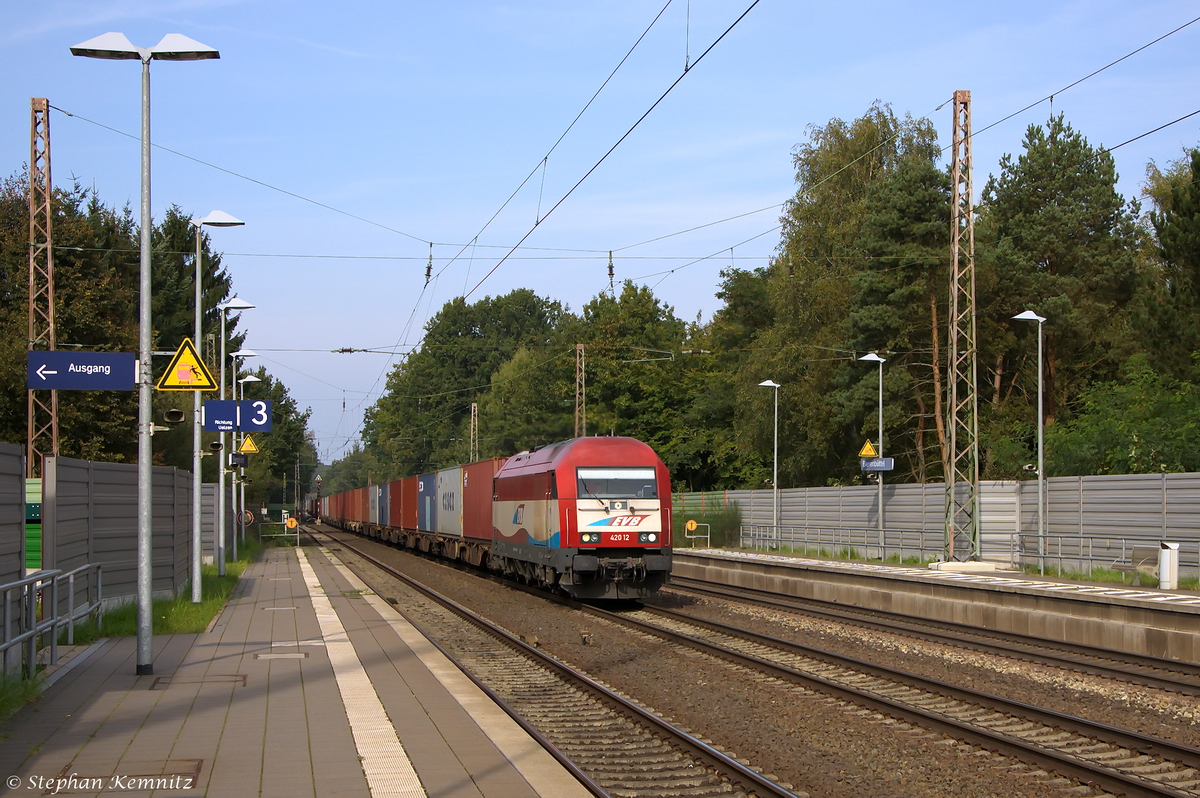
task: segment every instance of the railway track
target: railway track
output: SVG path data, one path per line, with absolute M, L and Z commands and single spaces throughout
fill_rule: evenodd
M 976 745 L 1119 795 L 1136 796 L 1200 796 L 1200 750 L 933 680 L 923 677 L 656 607 L 618 613 L 587 607 L 588 612 L 767 675 L 834 696 L 884 715 Z
M 685 577 L 672 577 L 670 588 L 684 593 L 735 600 L 756 606 L 801 613 L 809 616 L 972 650 L 1187 695 L 1200 696 L 1200 665 L 1167 659 L 1130 655 L 1083 645 L 1066 643 L 1048 643 L 1041 639 L 1014 633 L 996 632 L 950 622 L 915 619 L 884 611 L 854 609 L 814 599 L 791 597 L 748 588 L 721 586 Z
M 659 717 L 458 604 L 410 578 L 341 537 L 306 529 L 307 534 L 317 543 L 328 542 L 331 553 L 345 548 L 411 589 L 410 597 L 389 597 L 389 601 L 428 637 L 490 696 L 597 795 L 630 798 L 669 796 L 704 798 L 711 796 L 753 796 L 761 798 L 797 798 L 790 790 Z

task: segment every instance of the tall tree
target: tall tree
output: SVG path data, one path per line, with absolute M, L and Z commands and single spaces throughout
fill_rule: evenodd
M 980 324 L 980 337 L 1011 345 L 993 360 L 993 401 L 1004 402 L 1004 385 L 1014 379 L 1010 367 L 1035 349 L 1036 325 L 1011 322 L 1009 317 L 1029 307 L 1048 319 L 1045 328 L 1045 395 L 1046 423 L 1051 425 L 1064 408 L 1069 415 L 1084 389 L 1093 381 L 1112 379 L 1132 351 L 1130 304 L 1138 285 L 1136 211 L 1116 189 L 1117 176 L 1111 154 L 1094 148 L 1059 115 L 1043 126 L 1030 125 L 1023 142 L 1025 152 L 1015 159 L 1006 154 L 1000 161 L 1000 175 L 989 179 L 983 193 L 980 226 L 984 245 L 990 250 L 982 304 L 988 317 Z M 1021 383 L 1028 394 L 1037 377 L 1028 368 Z
M 1190 151 L 1189 162 L 1151 179 L 1151 196 L 1157 207 L 1149 213 L 1158 269 L 1148 290 L 1145 302 L 1144 329 L 1150 338 L 1148 351 L 1153 365 L 1178 379 L 1189 378 L 1192 372 L 1194 355 L 1200 351 L 1200 147 Z
M 76 185 L 69 189 L 54 189 L 51 201 L 55 237 L 56 327 L 58 347 L 102 351 L 136 351 L 137 264 L 136 230 L 127 208 L 123 213 L 103 206 L 91 191 Z M 21 444 L 26 440 L 26 364 L 28 281 L 28 185 L 26 175 L 6 179 L 0 187 L 0 376 L 0 440 Z M 121 462 L 136 460 L 136 399 L 132 393 L 103 391 L 64 391 L 59 394 L 59 446 L 63 456 Z
M 864 419 L 875 399 L 845 389 L 862 370 L 851 365 L 856 344 L 846 325 L 856 292 L 854 277 L 873 260 L 875 242 L 868 240 L 867 225 L 877 193 L 911 153 L 927 153 L 932 134 L 929 121 L 897 117 L 887 105 L 876 103 L 861 117 L 848 123 L 836 118 L 823 127 L 810 127 L 808 140 L 795 150 L 798 190 L 785 209 L 782 239 L 767 282 L 775 323 L 757 335 L 739 376 L 737 425 L 739 437 L 757 452 L 764 472 L 769 473 L 773 430 L 768 393 L 754 386 L 767 377 L 780 383 L 780 483 L 786 485 L 855 481 L 860 477 L 854 455 L 858 451 Z
M 261 381 L 245 383 L 244 388 L 245 400 L 266 400 L 272 402 L 272 431 L 255 437 L 255 442 L 260 452 L 249 456 L 250 464 L 247 473 L 253 481 L 247 487 L 247 502 L 277 503 L 284 502 L 291 504 L 295 501 L 297 486 L 295 469 L 299 468 L 299 488 L 302 496 L 311 480 L 311 476 L 316 466 L 316 451 L 308 435 L 307 423 L 311 415 L 311 409 L 300 410 L 285 386 L 261 367 L 253 374 Z
M 466 462 L 469 444 L 465 439 L 471 403 L 486 391 L 496 370 L 523 346 L 544 346 L 564 313 L 560 303 L 541 298 L 528 289 L 519 289 L 502 296 L 488 297 L 469 305 L 461 298 L 451 299 L 427 325 L 421 349 L 409 355 L 389 376 L 386 393 L 367 411 L 363 434 L 368 446 L 382 448 L 381 459 L 395 464 L 385 477 L 392 478 L 424 471 L 441 464 Z
M 849 278 L 854 294 L 846 323 L 846 339 L 855 351 L 875 351 L 888 358 L 884 368 L 886 394 L 884 399 L 887 452 L 897 457 L 899 477 L 922 482 L 940 473 L 946 441 L 942 404 L 945 387 L 943 358 L 947 305 L 950 219 L 950 182 L 947 173 L 935 164 L 940 152 L 931 129 L 925 129 L 867 203 L 862 240 L 869 253 L 861 269 Z M 855 408 L 877 402 L 878 375 L 874 368 L 861 367 L 853 371 L 844 406 Z M 863 438 L 877 438 L 875 419 L 867 415 Z

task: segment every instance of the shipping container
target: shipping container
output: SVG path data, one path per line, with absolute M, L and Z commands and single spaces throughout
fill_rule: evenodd
M 418 475 L 418 508 L 417 527 L 419 531 L 433 533 L 437 531 L 437 514 L 438 510 L 437 497 L 437 477 L 436 473 Z
M 380 511 L 379 502 L 379 493 L 377 486 L 371 485 L 367 487 L 368 501 L 368 511 L 367 522 L 373 524 L 377 523 Z
M 410 530 L 418 529 L 418 477 L 412 476 L 402 480 L 401 489 L 402 502 L 401 523 L 402 528 Z
M 398 480 L 387 484 L 388 496 L 388 517 L 386 525 L 392 527 L 399 528 L 403 526 L 402 519 L 402 481 Z
M 439 534 L 449 537 L 462 537 L 462 511 L 463 489 L 462 483 L 463 471 L 461 467 L 454 467 L 437 471 L 437 510 L 436 527 Z
M 369 516 L 369 487 L 357 488 L 357 502 L 355 512 L 354 520 L 360 523 L 367 523 Z
M 377 511 L 373 518 L 372 522 L 380 526 L 387 526 L 389 519 L 389 512 L 388 503 L 389 497 L 387 484 L 383 483 L 374 487 L 377 494 Z
M 505 463 L 505 458 L 494 458 L 469 464 L 463 467 L 463 537 L 491 541 L 493 534 L 492 504 L 493 488 L 493 478 L 496 472 Z

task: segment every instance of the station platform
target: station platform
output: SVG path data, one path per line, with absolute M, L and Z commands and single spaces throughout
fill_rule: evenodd
M 776 553 L 707 549 L 674 549 L 673 575 L 686 577 L 930 619 L 1161 658 L 1200 663 L 1200 592 L 1160 590 L 1032 576 L 1016 572 L 964 572 L 851 561 L 822 559 Z
M 10 795 L 280 796 L 527 798 L 590 795 L 577 781 L 404 618 L 320 547 L 267 549 L 262 560 L 249 566 L 228 605 L 204 634 L 155 637 L 153 675 L 137 676 L 135 638 L 100 640 L 49 675 L 43 697 L 0 726 L 0 773 Z

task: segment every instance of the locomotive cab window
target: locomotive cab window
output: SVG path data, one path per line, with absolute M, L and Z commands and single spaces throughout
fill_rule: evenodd
M 656 474 L 655 468 L 577 468 L 578 496 L 584 498 L 611 499 L 657 499 Z

